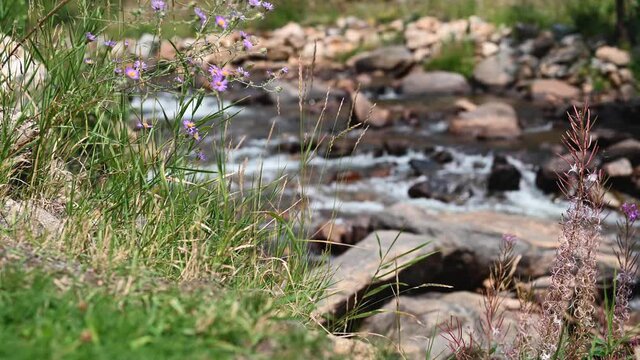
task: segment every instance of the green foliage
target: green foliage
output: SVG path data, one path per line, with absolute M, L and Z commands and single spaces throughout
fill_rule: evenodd
M 273 29 L 281 27 L 290 22 L 304 22 L 305 18 L 308 14 L 308 6 L 307 1 L 291 0 L 282 0 L 273 2 L 276 7 L 274 11 L 270 12 L 263 20 L 254 25 L 259 29 Z
M 90 287 L 79 282 L 65 290 L 58 289 L 53 283 L 59 280 L 41 270 L 26 271 L 20 265 L 10 265 L 0 270 L 0 358 L 7 359 L 197 359 L 267 358 L 291 359 L 308 358 L 330 358 L 322 355 L 326 348 L 326 338 L 288 321 L 279 314 L 277 301 L 261 292 L 222 292 L 211 284 L 193 289 L 182 289 L 171 286 L 159 291 L 153 283 L 133 282 L 129 295 L 118 295 L 106 287 Z
M 589 0 L 581 0 L 579 1 L 570 1 L 566 3 L 564 10 L 570 20 L 572 25 L 581 33 L 589 37 L 594 36 L 601 36 L 610 37 L 615 31 L 615 1 Z
M 428 71 L 437 70 L 454 72 L 459 73 L 468 78 L 472 77 L 475 64 L 475 46 L 473 41 L 457 41 L 444 43 L 440 52 L 440 53 L 425 62 L 424 69 Z
M 546 28 L 552 25 L 555 19 L 542 7 L 538 5 L 534 5 L 530 3 L 526 3 L 524 4 L 518 4 L 496 9 L 494 14 L 491 16 L 490 20 L 496 23 L 511 26 L 520 23 L 531 24 L 539 26 L 541 28 Z

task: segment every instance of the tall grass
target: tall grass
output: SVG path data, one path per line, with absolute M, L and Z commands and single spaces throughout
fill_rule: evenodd
M 52 332 L 50 325 L 63 315 L 56 309 L 70 307 L 76 296 L 44 285 L 31 292 L 14 283 L 17 276 L 30 285 L 56 280 L 46 276 L 2 269 L 3 313 L 0 327 L 13 329 L 22 339 L 6 333 L 0 339 L 4 352 L 20 356 L 28 347 L 43 346 L 60 355 L 58 345 L 74 347 L 84 326 L 94 339 L 86 342 L 91 349 L 73 355 L 97 353 L 129 336 L 141 336 L 141 341 L 124 348 L 148 356 L 155 354 L 147 346 L 161 345 L 173 331 L 186 330 L 209 315 L 215 331 L 205 331 L 201 336 L 176 338 L 182 345 L 169 349 L 188 357 L 203 354 L 201 344 L 189 351 L 189 343 L 201 341 L 229 341 L 229 348 L 241 349 L 244 343 L 258 346 L 258 338 L 270 330 L 262 324 L 269 319 L 291 317 L 304 322 L 324 288 L 325 279 L 310 271 L 305 240 L 294 230 L 296 216 L 283 216 L 278 201 L 287 178 L 265 184 L 258 176 L 253 182 L 243 182 L 242 169 L 227 169 L 227 154 L 231 143 L 226 134 L 227 123 L 235 120 L 217 92 L 218 106 L 201 119 L 191 118 L 203 104 L 205 92 L 192 90 L 196 77 L 211 76 L 197 63 L 220 44 L 203 42 L 204 37 L 226 37 L 244 22 L 232 19 L 231 9 L 218 1 L 200 5 L 210 18 L 203 27 L 190 5 L 182 8 L 169 2 L 166 12 L 153 12 L 148 3 L 141 3 L 136 25 L 147 24 L 157 38 L 162 38 L 162 26 L 171 11 L 184 11 L 185 25 L 193 28 L 202 47 L 178 51 L 177 61 L 138 66 L 139 79 L 128 75 L 137 56 L 119 55 L 103 43 L 110 39 L 123 40 L 113 34 L 114 23 L 119 35 L 126 33 L 127 19 L 124 14 L 86 0 L 76 0 L 60 8 L 60 12 L 73 5 L 75 15 L 62 21 L 57 12 L 31 3 L 25 14 L 34 31 L 27 32 L 15 27 L 12 34 L 23 42 L 2 48 L 0 59 L 5 64 L 16 48 L 34 55 L 22 64 L 35 69 L 38 63 L 48 72 L 45 80 L 13 73 L 2 81 L 9 86 L 1 92 L 0 171 L 0 195 L 44 208 L 60 217 L 64 224 L 62 230 L 42 235 L 20 221 L 5 231 L 7 236 L 61 252 L 65 258 L 93 269 L 108 282 L 105 289 L 94 292 L 85 283 L 76 290 L 104 321 L 93 327 L 82 313 L 72 313 L 67 321 L 88 321 L 85 325 L 65 322 L 65 330 Z M 174 118 L 163 111 L 154 118 L 146 118 L 129 104 L 134 96 L 151 97 L 158 90 L 173 92 L 178 99 L 178 112 Z M 128 299 L 129 291 L 115 291 L 108 280 L 124 279 L 130 288 L 147 281 L 167 283 L 171 295 L 139 295 Z M 181 306 L 180 301 L 197 302 L 197 297 L 178 291 L 180 283 L 200 283 L 212 305 Z M 218 336 L 219 331 L 235 331 L 225 322 L 217 319 L 228 314 L 245 328 L 229 340 Z M 205 152 L 213 154 L 213 165 L 205 167 L 197 158 L 206 145 L 212 148 Z M 227 30 L 213 24 L 215 14 L 224 15 L 229 22 Z M 130 310 L 128 322 L 109 325 L 109 318 L 123 315 Z M 99 35 L 109 26 L 110 32 L 103 38 L 88 42 L 87 33 Z M 155 79 L 178 76 L 182 78 L 166 86 Z M 20 135 L 26 127 L 34 130 L 25 141 Z M 133 324 L 150 316 L 154 319 L 141 327 Z M 257 10 L 246 7 L 247 17 L 254 18 Z M 5 314 L 24 312 L 31 315 L 16 318 Z M 228 75 L 228 81 L 246 82 L 235 75 Z M 107 358 L 117 358 L 119 353 L 106 351 Z

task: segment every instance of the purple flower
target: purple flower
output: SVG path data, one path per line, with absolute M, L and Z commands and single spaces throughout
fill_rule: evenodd
M 89 58 L 85 58 L 84 61 L 85 63 L 90 65 L 94 63 L 93 59 Z
M 114 69 L 114 73 L 118 75 L 122 74 L 123 70 L 121 68 L 117 67 Z
M 124 40 L 124 46 L 127 47 L 129 46 L 129 40 Z
M 146 120 L 141 120 L 143 121 L 138 121 L 136 125 L 136 129 L 140 130 L 145 129 L 150 129 L 154 126 L 153 125 L 146 122 Z
M 246 49 L 248 50 L 252 48 L 253 47 L 253 43 L 248 39 L 244 38 L 246 39 L 243 39 L 243 44 L 245 48 Z
M 201 25 L 201 26 L 205 27 L 204 26 L 207 21 L 207 16 L 201 8 L 197 7 L 193 9 L 195 13 L 198 17 L 200 19 Z
M 211 88 L 219 92 L 223 92 L 227 90 L 228 85 L 228 81 L 224 77 L 220 76 L 215 76 L 217 77 L 214 77 L 211 83 Z
M 206 157 L 204 153 L 201 149 L 198 149 L 195 153 L 196 160 L 201 161 L 205 161 L 206 159 Z
M 133 68 L 139 71 L 143 71 L 147 69 L 147 65 L 145 62 L 138 60 L 136 60 L 133 65 Z
M 176 76 L 174 79 L 174 81 L 180 84 L 184 83 L 184 81 L 182 77 L 180 76 Z
M 640 212 L 639 212 L 636 204 L 634 203 L 624 203 L 621 207 L 622 210 L 625 215 L 630 222 L 635 222 L 640 216 Z
M 104 42 L 104 45 L 108 47 L 111 47 L 112 48 L 116 46 L 117 42 L 113 40 L 108 40 Z
M 223 29 L 227 29 L 228 25 L 228 23 L 226 19 L 222 16 L 216 16 L 215 19 L 215 23 Z
M 196 140 L 200 140 L 200 137 L 199 132 L 194 122 L 193 122 L 189 120 L 183 120 L 183 127 L 188 135 L 195 139 Z
M 151 5 L 152 9 L 156 12 L 164 11 L 166 8 L 166 4 L 164 1 L 160 0 L 151 0 Z
M 85 36 L 88 42 L 92 42 L 96 40 L 97 36 L 91 33 L 92 32 L 88 32 L 84 34 L 86 35 Z
M 263 1 L 262 3 L 262 7 L 268 11 L 270 11 L 274 10 L 274 5 L 269 2 Z
M 136 80 L 138 80 L 140 77 L 140 71 L 132 67 L 127 66 L 125 70 L 125 75 L 131 79 Z
M 288 66 L 287 68 L 286 66 L 282 68 L 281 71 L 283 74 L 287 74 L 289 71 Z
M 249 5 L 252 7 L 257 7 L 261 6 L 262 1 L 260 0 L 249 0 Z
M 237 76 L 238 76 L 242 78 L 246 78 L 250 76 L 249 72 L 247 71 L 242 67 L 238 67 L 236 71 Z

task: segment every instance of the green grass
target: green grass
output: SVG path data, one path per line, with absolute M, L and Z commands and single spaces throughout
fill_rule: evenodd
M 241 357 L 255 359 L 267 359 L 332 358 L 327 346 L 327 338 L 318 332 L 311 332 L 279 313 L 279 299 L 274 299 L 259 291 L 223 291 L 210 284 L 200 284 L 194 289 L 183 289 L 171 286 L 163 290 L 153 290 L 157 286 L 150 278 L 146 284 L 134 280 L 128 295 L 114 294 L 115 290 L 75 282 L 67 289 L 61 290 L 54 285 L 55 276 L 40 269 L 25 271 L 23 267 L 16 264 L 0 269 L 0 358 L 9 359 L 228 359 Z
M 424 64 L 424 69 L 428 71 L 439 70 L 459 73 L 468 78 L 472 77 L 475 64 L 475 46 L 473 41 L 459 41 L 457 42 L 452 42 L 444 43 L 440 52 L 429 60 Z

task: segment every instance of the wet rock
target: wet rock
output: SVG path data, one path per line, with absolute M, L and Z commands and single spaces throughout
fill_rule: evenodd
M 533 100 L 548 103 L 561 103 L 570 100 L 578 99 L 580 95 L 580 90 L 577 88 L 563 81 L 554 79 L 537 79 L 532 82 L 530 88 L 530 94 Z
M 546 30 L 540 34 L 534 41 L 532 45 L 531 54 L 536 57 L 540 58 L 544 56 L 552 49 L 555 44 L 555 41 L 552 34 Z
M 537 187 L 546 193 L 558 193 L 560 190 L 558 183 L 560 176 L 570 170 L 570 165 L 563 159 L 559 157 L 555 157 L 543 163 L 536 175 L 536 180 L 535 180 Z
M 487 87 L 493 87 L 500 88 L 508 86 L 514 82 L 517 71 L 517 65 L 510 54 L 506 52 L 502 52 L 498 54 L 487 58 L 476 65 L 473 74 L 474 79 L 479 83 Z
M 514 138 L 521 135 L 521 131 L 515 110 L 508 104 L 497 102 L 489 102 L 479 106 L 475 110 L 462 113 L 450 121 L 449 128 L 450 132 L 457 135 L 464 135 L 487 139 L 508 138 Z
M 480 327 L 480 321 L 486 312 L 484 297 L 480 294 L 469 292 L 455 292 L 448 294 L 442 294 L 432 293 L 414 296 L 401 296 L 389 302 L 382 308 L 381 312 L 365 320 L 360 330 L 366 333 L 376 334 L 387 338 L 400 346 L 404 356 L 408 359 L 424 359 L 428 349 L 432 359 L 447 359 L 453 356 L 448 337 L 446 324 L 453 326 L 459 325 L 464 333 L 464 339 L 471 335 L 476 342 L 484 338 L 484 333 Z M 520 321 L 520 302 L 516 299 L 503 298 L 501 302 L 500 311 L 503 317 L 502 329 L 503 343 L 510 344 L 514 341 Z M 527 314 L 532 323 L 536 323 L 534 314 Z M 457 327 L 450 329 L 457 331 Z
M 399 137 L 395 137 L 384 140 L 384 149 L 389 155 L 396 156 L 403 156 L 407 154 L 409 149 L 414 145 L 410 139 Z
M 436 162 L 429 160 L 415 159 L 409 160 L 409 166 L 411 167 L 414 176 L 429 175 L 433 174 L 441 168 Z
M 617 66 L 627 66 L 630 62 L 631 58 L 628 52 L 618 48 L 609 46 L 602 46 L 596 50 L 595 57 L 600 60 L 611 63 Z
M 450 151 L 444 150 L 438 150 L 431 154 L 431 159 L 441 165 L 447 164 L 453 161 L 453 155 Z
M 389 46 L 358 55 L 352 60 L 357 72 L 366 72 L 383 71 L 398 75 L 407 71 L 414 64 L 413 55 L 405 46 Z
M 470 93 L 471 88 L 466 79 L 462 75 L 455 73 L 440 71 L 426 72 L 418 71 L 407 75 L 401 82 L 401 90 L 403 94 L 411 96 L 447 95 L 464 95 Z
M 510 191 L 517 191 L 520 187 L 520 181 L 522 176 L 519 170 L 513 165 L 509 163 L 506 157 L 502 156 L 495 156 L 487 184 L 489 192 Z
M 621 158 L 627 158 L 636 167 L 640 162 L 640 141 L 635 139 L 626 139 L 606 148 L 603 154 L 604 158 L 613 160 Z
M 603 164 L 603 169 L 609 177 L 625 177 L 633 175 L 633 168 L 631 162 L 625 158 L 621 158 L 617 160 Z
M 462 203 L 471 197 L 472 193 L 471 189 L 467 187 L 465 183 L 461 182 L 451 181 L 451 179 L 446 179 L 434 177 L 430 177 L 428 180 L 417 183 L 410 187 L 408 191 L 409 198 L 422 198 L 433 199 L 447 203 Z
M 390 110 L 382 108 L 374 104 L 361 93 L 353 93 L 351 97 L 354 104 L 354 112 L 355 118 L 359 121 L 367 124 L 375 128 L 387 127 L 393 124 L 393 121 Z

